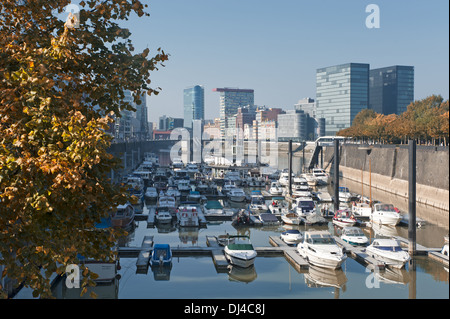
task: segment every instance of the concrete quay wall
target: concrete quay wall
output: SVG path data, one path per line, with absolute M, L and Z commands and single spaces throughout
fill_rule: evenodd
M 408 197 L 408 146 L 384 145 L 374 145 L 369 156 L 365 150 L 359 149 L 362 145 L 350 144 L 344 144 L 340 149 L 340 174 L 343 179 L 348 179 L 368 186 L 371 178 L 371 187 L 377 189 L 382 190 L 406 198 Z M 441 147 L 417 146 L 416 155 L 416 198 L 417 202 L 447 211 L 447 217 L 449 209 L 449 149 Z M 325 151 L 325 156 L 326 162 L 331 163 L 334 155 L 334 147 L 328 147 Z

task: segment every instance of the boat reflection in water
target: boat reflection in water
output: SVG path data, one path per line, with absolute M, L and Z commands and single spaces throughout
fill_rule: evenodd
M 237 281 L 247 283 L 249 283 L 253 281 L 257 278 L 257 274 L 254 265 L 244 268 L 229 264 L 227 270 L 228 268 L 228 279 L 231 281 Z
M 380 271 L 375 273 L 375 277 L 381 282 L 388 284 L 401 284 L 406 285 L 411 281 L 411 277 L 409 272 L 404 268 L 395 268 L 387 267 L 383 270 L 385 271 Z
M 151 255 L 150 262 L 151 267 L 155 280 L 159 281 L 164 280 L 166 281 L 170 279 L 170 272 L 172 268 L 172 252 L 169 244 L 155 244 Z
M 153 273 L 154 280 L 157 281 L 169 281 L 170 279 L 170 275 L 172 267 L 172 263 L 171 263 L 167 265 L 157 265 L 151 266 L 151 269 Z
M 52 295 L 57 299 L 92 299 L 91 293 L 95 293 L 97 299 L 118 299 L 119 285 L 119 279 L 117 278 L 109 282 L 97 283 L 95 287 L 87 287 L 87 292 L 81 296 L 82 287 L 78 288 L 67 288 L 66 281 L 65 277 L 61 277 L 52 288 Z
M 336 269 L 326 268 L 310 265 L 308 273 L 304 274 L 305 282 L 309 288 L 320 287 L 327 287 L 342 288 L 345 292 L 345 285 L 347 281 L 347 277 L 342 269 Z

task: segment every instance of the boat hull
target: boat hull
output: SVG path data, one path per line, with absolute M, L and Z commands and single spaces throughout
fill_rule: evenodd
M 356 223 L 356 221 L 351 219 L 334 219 L 333 217 L 332 223 L 340 227 L 350 227 L 355 225 Z
M 230 200 L 234 202 L 241 202 L 245 201 L 246 197 L 247 196 L 243 195 L 232 196 L 230 194 L 229 199 Z
M 372 222 L 382 225 L 397 226 L 400 222 L 402 218 L 398 215 L 384 215 L 373 214 L 370 218 Z
M 229 250 L 227 246 L 225 249 L 225 255 L 228 261 L 232 264 L 239 267 L 246 268 L 247 268 L 253 265 L 256 257 L 256 252 L 251 250 L 245 251 L 235 251 Z
M 340 255 L 338 254 L 323 254 L 315 252 L 311 250 L 306 246 L 299 244 L 297 250 L 303 257 L 307 259 L 307 261 L 313 265 L 324 268 L 333 269 L 339 269 L 347 257 L 345 254 Z
M 368 244 L 369 243 L 367 238 L 350 236 L 349 237 L 345 236 L 343 236 L 340 238 L 351 245 L 358 246 L 367 246 Z
M 281 217 L 282 221 L 286 224 L 293 225 L 300 225 L 301 221 L 300 217 L 296 216 L 290 216 L 282 215 Z
M 405 254 L 407 253 L 400 252 L 397 256 L 393 254 L 388 254 L 384 252 L 377 249 L 373 249 L 372 247 L 367 247 L 366 249 L 366 253 L 374 258 L 383 262 L 388 266 L 399 269 L 404 267 L 404 266 L 410 259 L 409 255 Z
M 292 235 L 280 235 L 280 238 L 286 243 L 292 245 L 297 244 L 303 239 L 302 236 L 298 235 L 294 235 L 290 234 Z

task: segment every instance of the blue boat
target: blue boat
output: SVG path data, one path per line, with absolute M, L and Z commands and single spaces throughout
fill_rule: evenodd
M 170 266 L 172 263 L 172 252 L 169 244 L 155 244 L 152 253 L 150 261 L 151 266 Z

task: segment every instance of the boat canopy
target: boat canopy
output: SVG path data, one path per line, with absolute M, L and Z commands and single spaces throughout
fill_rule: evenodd
M 218 201 L 214 201 L 214 200 L 212 201 L 208 201 L 205 206 L 206 209 L 223 209 L 223 208 L 222 204 Z

